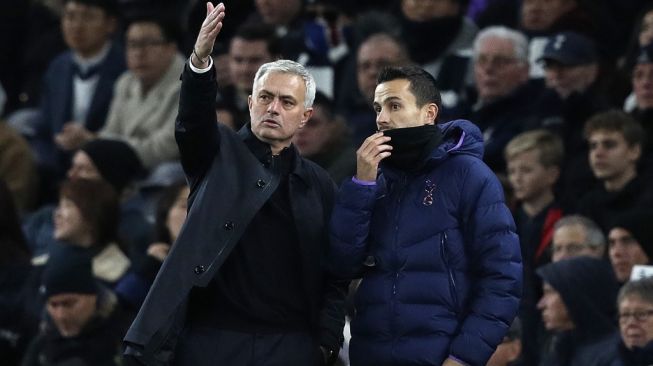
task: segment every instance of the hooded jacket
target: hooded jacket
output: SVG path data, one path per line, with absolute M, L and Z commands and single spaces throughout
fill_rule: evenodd
M 576 257 L 545 265 L 537 270 L 538 275 L 559 293 L 575 326 L 572 330 L 555 334 L 552 340 L 549 351 L 539 364 L 548 366 L 583 365 L 590 365 L 594 366 L 609 365 L 614 361 L 615 357 L 613 350 L 616 334 L 616 327 L 615 322 L 618 285 L 610 264 L 603 260 L 587 257 Z
M 511 214 L 505 204 L 501 186 L 492 171 L 482 162 L 483 142 L 479 129 L 468 121 L 459 120 L 439 125 L 444 140 L 431 154 L 423 168 L 415 175 L 393 170 L 383 164 L 375 185 L 361 185 L 349 180 L 342 185 L 333 213 L 330 227 L 332 238 L 330 261 L 333 271 L 344 277 L 363 277 L 355 299 L 356 314 L 351 327 L 350 359 L 352 365 L 440 365 L 449 356 L 471 365 L 484 365 L 502 339 L 517 311 L 522 285 L 522 268 L 519 244 Z

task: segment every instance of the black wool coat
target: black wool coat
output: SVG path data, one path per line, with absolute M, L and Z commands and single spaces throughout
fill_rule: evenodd
M 207 286 L 238 241 L 251 220 L 278 187 L 281 178 L 262 165 L 242 141 L 252 134 L 248 124 L 236 133 L 216 123 L 214 104 L 217 87 L 214 69 L 202 75 L 193 73 L 187 64 L 183 72 L 179 112 L 175 128 L 183 166 L 191 189 L 188 215 L 185 223 L 124 340 L 127 347 L 125 353 L 130 361 L 135 359 L 146 365 L 166 365 L 173 361 L 177 337 L 183 328 L 188 296 L 194 286 Z M 338 349 L 342 341 L 342 331 L 344 324 L 344 302 L 348 283 L 332 279 L 324 269 L 324 261 L 329 243 L 327 225 L 334 200 L 336 187 L 326 172 L 315 164 L 297 155 L 289 179 L 291 205 L 299 240 L 303 274 L 303 286 L 309 300 L 312 332 L 319 343 L 332 349 Z

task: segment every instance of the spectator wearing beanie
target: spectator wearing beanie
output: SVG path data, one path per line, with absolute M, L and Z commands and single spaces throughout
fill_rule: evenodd
M 113 185 L 118 194 L 122 195 L 126 189 L 136 181 L 144 177 L 147 173 L 140 160 L 131 146 L 125 142 L 119 140 L 101 139 L 96 139 L 83 145 L 75 154 L 71 162 L 71 167 L 67 172 L 67 178 L 92 178 L 103 179 Z M 83 162 L 87 164 L 78 164 Z
M 140 178 L 144 170 L 138 158 L 129 145 L 122 141 L 114 140 L 97 139 L 87 143 L 73 155 L 71 167 L 67 173 L 68 180 L 88 179 L 93 180 L 103 180 L 111 185 L 122 200 L 118 233 L 118 238 L 125 249 L 132 255 L 143 252 L 149 243 L 151 228 L 144 217 L 140 206 L 134 204 L 135 200 L 127 199 L 126 189 L 134 180 Z M 23 227 L 28 243 L 35 257 L 46 254 L 55 241 L 53 236 L 54 226 L 53 217 L 55 206 L 47 205 L 25 219 Z
M 639 265 L 650 264 L 653 258 L 653 211 L 649 210 L 638 209 L 626 212 L 616 217 L 613 221 L 608 234 L 609 252 L 609 258 L 616 276 L 619 282 L 623 283 L 629 280 L 634 265 Z
M 125 322 L 121 320 L 121 315 L 115 295 L 96 283 L 92 273 L 91 258 L 86 251 L 81 248 L 72 246 L 61 246 L 54 251 L 42 277 L 42 289 L 45 296 L 47 314 L 35 339 L 30 343 L 23 362 L 23 366 L 42 365 L 91 365 L 106 366 L 119 364 L 120 341 Z
M 135 152 L 127 143 L 117 140 L 96 139 L 89 142 L 82 146 L 73 157 L 72 165 L 67 174 L 68 178 L 90 178 L 84 176 L 85 170 L 89 170 L 88 165 L 84 166 L 80 166 L 80 160 L 89 163 L 93 166 L 101 178 L 110 183 L 119 194 L 134 180 L 143 176 L 144 169 L 138 157 Z
M 563 260 L 540 267 L 536 272 L 543 279 L 543 295 L 537 305 L 541 311 L 544 325 L 550 336 L 541 349 L 540 366 L 586 365 L 598 366 L 610 365 L 614 357 L 611 347 L 617 335 L 615 321 L 618 284 L 609 264 L 600 259 L 582 256 Z

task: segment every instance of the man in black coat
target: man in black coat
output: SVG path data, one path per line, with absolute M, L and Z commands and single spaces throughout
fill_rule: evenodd
M 214 102 L 217 88 L 213 63 L 209 56 L 224 17 L 224 5 L 207 3 L 207 15 L 201 29 L 190 60 L 183 71 L 179 113 L 176 125 L 176 137 L 190 189 L 188 218 L 125 339 L 127 361 L 148 365 L 315 365 L 332 362 L 342 340 L 346 283 L 333 281 L 321 266 L 329 242 L 326 228 L 336 187 L 323 169 L 299 156 L 291 143 L 292 136 L 311 116 L 316 82 L 300 64 L 286 60 L 265 64 L 257 72 L 249 102 L 251 122 L 237 133 L 216 124 Z

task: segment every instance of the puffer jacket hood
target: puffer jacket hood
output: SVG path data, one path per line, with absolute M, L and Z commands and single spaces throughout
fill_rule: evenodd
M 470 121 L 460 119 L 444 123 L 438 125 L 444 137 L 442 143 L 432 154 L 430 160 L 440 160 L 451 154 L 465 154 L 470 155 L 482 160 L 484 152 L 484 146 L 482 134 L 479 128 Z

